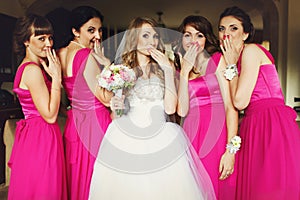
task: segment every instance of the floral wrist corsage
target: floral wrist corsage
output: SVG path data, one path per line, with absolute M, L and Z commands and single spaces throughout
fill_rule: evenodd
M 238 72 L 236 64 L 230 64 L 232 65 L 228 65 L 225 70 L 224 73 L 224 75 L 227 80 L 231 80 L 236 76 L 238 76 Z
M 241 139 L 240 136 L 234 136 L 230 141 L 230 143 L 226 145 L 226 149 L 228 149 L 230 153 L 235 154 L 236 154 L 236 152 L 240 150 L 241 143 Z

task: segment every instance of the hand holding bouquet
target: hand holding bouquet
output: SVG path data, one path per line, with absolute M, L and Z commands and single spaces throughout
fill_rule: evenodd
M 117 96 L 121 98 L 122 96 L 122 92 L 124 88 L 129 88 L 133 87 L 136 81 L 136 79 L 135 72 L 131 69 L 126 66 L 122 65 L 116 65 L 112 64 L 112 65 L 105 67 L 102 71 L 97 77 L 98 82 L 99 86 L 113 92 Z M 119 109 L 115 111 L 117 115 L 120 116 L 124 113 L 122 109 Z

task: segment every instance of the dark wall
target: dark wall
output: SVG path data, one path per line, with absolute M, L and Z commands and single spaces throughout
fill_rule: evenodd
M 16 18 L 3 14 L 0 13 L 0 25 L 1 29 L 0 34 L 0 74 L 4 74 L 9 73 L 8 75 L 4 76 L 5 75 L 1 76 L 1 79 L 5 79 L 6 78 L 10 79 L 12 78 L 9 74 L 14 74 L 16 69 L 16 68 L 13 57 L 12 50 L 12 40 L 14 27 L 16 22 Z M 3 80 L 0 80 L 0 82 L 3 81 Z
M 54 44 L 53 48 L 56 49 L 58 49 L 67 45 L 69 41 L 71 33 L 70 22 L 69 23 L 70 15 L 70 11 L 64 8 L 58 8 L 51 11 L 45 16 L 48 18 L 52 25 L 54 30 Z

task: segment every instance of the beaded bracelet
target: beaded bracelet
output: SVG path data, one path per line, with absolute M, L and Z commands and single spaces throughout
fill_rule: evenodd
M 236 64 L 230 64 L 232 65 L 228 65 L 225 70 L 224 73 L 224 75 L 227 80 L 231 80 L 236 76 L 238 76 L 238 72 Z
M 240 150 L 241 143 L 241 139 L 240 136 L 234 136 L 230 141 L 230 143 L 226 145 L 226 149 L 228 149 L 230 153 L 235 154 Z

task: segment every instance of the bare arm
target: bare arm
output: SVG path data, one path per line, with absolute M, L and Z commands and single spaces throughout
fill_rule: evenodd
M 174 79 L 174 69 L 170 68 L 171 69 L 166 69 L 164 70 L 165 80 L 165 90 L 164 101 L 164 105 L 165 111 L 168 115 L 173 114 L 176 112 L 177 98 L 177 94 Z
M 224 104 L 227 134 L 227 144 L 229 144 L 231 139 L 238 134 L 238 112 L 233 105 L 231 100 L 230 91 L 229 81 L 228 81 L 224 78 L 222 70 L 226 67 L 224 66 L 219 68 L 221 68 L 221 69 L 217 71 L 216 75 L 219 82 L 221 92 Z M 219 167 L 219 171 L 221 174 L 219 179 L 223 180 L 227 178 L 226 174 L 232 174 L 234 169 L 235 158 L 235 154 L 230 153 L 229 150 L 225 150 L 225 146 L 224 149 L 224 153 L 221 158 Z M 225 63 L 221 61 L 220 64 L 226 65 L 225 64 Z
M 113 96 L 113 93 L 99 86 L 98 83 L 96 76 L 101 72 L 97 62 L 93 56 L 91 55 L 89 55 L 88 60 L 87 60 L 84 72 L 84 77 L 86 81 L 89 88 L 100 102 L 101 102 L 106 106 L 108 107 L 112 96 Z
M 165 77 L 165 89 L 164 102 L 164 106 L 166 114 L 170 115 L 175 113 L 177 105 L 177 95 L 174 78 L 175 70 L 173 66 L 171 64 L 168 57 L 160 51 L 154 48 L 150 50 L 151 56 L 161 67 L 163 69 Z
M 244 50 L 242 45 L 240 48 L 233 45 L 231 41 L 227 39 L 224 44 L 224 48 L 221 44 L 221 47 L 225 61 L 227 65 L 236 64 L 241 55 L 241 69 L 240 76 L 237 76 L 230 81 L 230 90 L 232 101 L 234 105 L 237 109 L 241 110 L 245 109 L 248 105 L 257 80 L 260 64 L 261 66 L 264 54 L 255 44 L 251 44 L 245 45 Z
M 261 51 L 256 45 L 252 44 L 245 46 L 243 53 L 242 51 L 241 73 L 240 71 L 240 77 L 235 77 L 234 79 L 230 81 L 230 88 L 232 100 L 234 105 L 238 110 L 242 110 L 246 108 L 248 105 L 258 77 L 259 69 L 260 66 L 262 61 L 261 60 L 262 54 L 261 56 Z
M 48 48 L 47 52 L 47 56 L 49 63 L 47 67 L 44 61 L 41 62 L 46 72 L 51 76 L 52 80 L 51 91 L 49 92 L 44 79 L 42 71 L 38 66 L 34 65 L 30 65 L 25 68 L 22 78 L 21 83 L 23 82 L 25 88 L 29 90 L 31 94 L 34 103 L 38 111 L 45 121 L 49 123 L 54 123 L 56 120 L 60 105 L 61 91 L 61 67 L 59 62 L 55 54 L 55 52 Z
M 189 95 L 188 88 L 189 72 L 186 73 L 184 70 L 181 70 L 180 75 L 180 80 L 178 90 L 178 99 L 177 112 L 179 116 L 184 117 L 188 114 L 189 108 L 189 102 L 190 100 Z M 182 66 L 184 66 L 183 64 Z
M 188 87 L 189 75 L 191 71 L 195 64 L 197 56 L 199 55 L 200 51 L 197 45 L 191 45 L 185 54 L 183 58 L 179 59 L 181 60 L 181 64 L 180 79 L 178 91 L 178 99 L 177 112 L 179 116 L 184 117 L 188 114 L 189 108 L 189 100 L 190 102 Z

